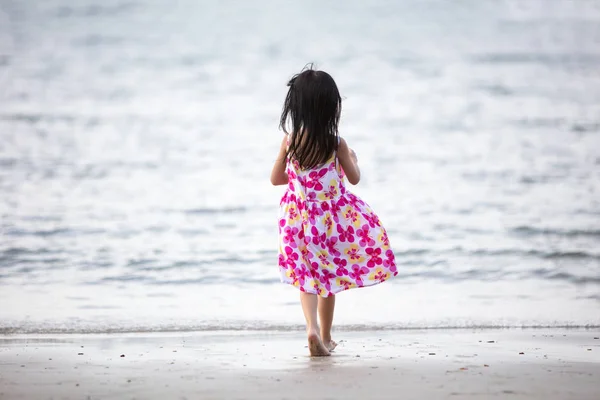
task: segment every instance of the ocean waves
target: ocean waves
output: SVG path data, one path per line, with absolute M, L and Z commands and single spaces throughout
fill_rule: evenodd
M 523 315 L 513 326 L 556 324 L 583 326 L 589 322 L 586 309 L 597 313 L 600 278 L 600 160 L 598 107 L 600 12 L 584 4 L 585 12 L 556 0 L 546 7 L 511 8 L 501 1 L 482 1 L 470 8 L 448 3 L 440 8 L 425 7 L 419 2 L 348 2 L 344 8 L 323 4 L 317 16 L 305 2 L 244 7 L 229 1 L 203 5 L 187 0 L 178 7 L 165 0 L 142 3 L 55 0 L 41 3 L 12 1 L 0 6 L 0 73 L 0 215 L 0 286 L 1 320 L 14 310 L 13 320 L 24 314 L 39 322 L 51 313 L 59 321 L 96 318 L 107 327 L 130 302 L 154 310 L 169 306 L 165 313 L 138 328 L 144 331 L 189 302 L 199 305 L 184 315 L 194 315 L 205 303 L 234 321 L 231 311 L 260 294 L 265 302 L 284 303 L 285 295 L 277 296 L 277 206 L 283 190 L 269 186 L 268 178 L 281 138 L 277 120 L 289 76 L 311 60 L 336 77 L 344 102 L 341 132 L 358 154 L 364 179 L 354 190 L 374 208 L 386 226 L 398 263 L 400 276 L 372 292 L 391 289 L 386 304 L 408 304 L 423 291 L 418 314 L 425 312 L 442 287 L 450 291 L 441 301 L 449 306 L 418 326 L 428 327 L 455 310 L 480 310 L 465 326 L 503 326 L 487 320 L 490 299 L 481 297 L 455 300 L 462 292 L 484 290 L 496 283 L 514 288 L 493 311 L 500 316 Z M 171 297 L 186 292 L 216 292 L 201 301 Z M 365 310 L 363 315 L 379 312 L 381 328 L 396 317 L 385 306 L 381 311 Z M 306 30 L 306 18 L 321 26 L 337 21 L 330 31 Z M 233 288 L 231 304 L 218 297 L 224 286 Z M 521 314 L 521 303 L 534 294 L 529 314 Z M 401 296 L 412 286 L 420 288 L 407 299 Z M 542 322 L 535 320 L 541 309 L 549 309 Z M 189 323 L 185 329 L 202 329 L 203 324 Z M 38 329 L 20 321 L 17 329 Z M 376 20 L 379 29 L 363 29 Z M 53 300 L 57 307 L 41 309 Z M 581 310 L 575 320 L 570 310 Z M 259 329 L 277 329 L 275 323 Z M 443 326 L 461 325 L 447 320 Z

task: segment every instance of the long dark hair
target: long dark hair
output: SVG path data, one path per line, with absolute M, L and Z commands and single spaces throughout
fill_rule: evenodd
M 300 166 L 305 169 L 313 168 L 326 162 L 337 148 L 338 144 L 338 126 L 342 107 L 341 98 L 336 83 L 330 75 L 323 71 L 314 70 L 311 65 L 290 79 L 288 83 L 289 89 L 284 103 L 280 121 L 280 128 L 289 135 L 291 134 L 291 138 L 287 152 L 287 157 L 297 160 Z M 291 132 L 286 127 L 289 118 L 291 122 Z

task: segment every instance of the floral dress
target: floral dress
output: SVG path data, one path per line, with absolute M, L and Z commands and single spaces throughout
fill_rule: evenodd
M 346 189 L 344 182 L 344 174 L 335 152 L 329 160 L 320 166 L 308 170 L 301 169 L 296 160 L 287 160 L 288 187 L 280 202 L 279 221 L 279 267 L 282 282 L 298 287 L 301 291 L 327 297 L 351 288 L 371 286 L 380 283 L 397 274 L 394 254 L 391 248 L 387 234 L 379 219 L 367 203 Z

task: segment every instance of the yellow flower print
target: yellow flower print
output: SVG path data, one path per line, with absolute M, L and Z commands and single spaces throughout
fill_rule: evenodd
M 343 214 L 346 219 L 346 220 L 351 221 L 352 225 L 356 228 L 359 228 L 361 225 L 361 221 L 358 213 L 353 207 L 349 206 L 347 206 L 344 211 Z
M 390 245 L 388 236 L 385 230 L 384 231 L 383 229 L 378 237 L 378 241 L 380 242 L 384 249 L 390 248 L 389 247 Z
M 305 287 L 308 287 L 313 288 L 319 292 L 319 290 L 317 289 L 319 286 L 319 281 L 314 278 L 309 278 L 311 279 L 307 279 L 306 282 Z M 319 294 L 321 293 L 316 293 Z
M 330 236 L 333 232 L 333 221 L 332 217 L 330 213 L 326 213 L 322 221 L 327 230 L 327 235 Z
M 383 269 L 379 267 L 375 269 L 374 269 L 370 275 L 369 276 L 369 280 L 374 281 L 384 281 L 388 279 L 390 275 L 390 274 Z
M 346 278 L 340 277 L 339 276 L 336 280 L 336 285 L 340 287 L 343 287 L 345 291 L 346 290 L 357 286 L 357 285 Z
M 296 275 L 296 274 L 292 268 L 290 268 L 286 271 L 286 275 L 290 280 L 291 278 L 293 286 L 299 287 L 300 285 L 300 283 Z
M 289 204 L 287 209 L 288 219 L 289 222 L 294 223 L 298 222 L 300 219 L 300 214 L 295 204 Z
M 329 185 L 324 188 L 323 191 L 320 192 L 318 196 L 319 200 L 323 201 L 336 199 L 338 197 L 339 193 L 338 187 L 338 183 L 336 179 L 332 179 L 329 184 Z
M 316 252 L 315 255 L 319 260 L 321 266 L 326 269 L 331 269 L 331 270 L 335 269 L 335 265 L 332 264 L 329 260 L 329 252 L 325 249 L 321 249 Z
M 351 264 L 354 263 L 358 264 L 363 262 L 366 259 L 361 255 L 360 248 L 357 244 L 350 244 L 344 251 L 344 252 L 349 258 Z

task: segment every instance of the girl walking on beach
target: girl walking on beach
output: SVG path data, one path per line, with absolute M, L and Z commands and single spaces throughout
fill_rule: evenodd
M 369 205 L 345 188 L 345 178 L 354 186 L 360 181 L 360 172 L 355 153 L 337 132 L 341 111 L 341 99 L 336 83 L 329 74 L 310 68 L 296 75 L 287 83 L 289 87 L 279 124 L 285 133 L 271 176 L 272 185 L 288 185 L 280 203 L 279 222 L 279 268 L 282 282 L 296 286 L 300 291 L 302 309 L 306 320 L 309 348 L 311 356 L 328 356 L 337 345 L 331 338 L 336 293 L 352 288 L 371 286 L 380 283 L 397 274 L 395 259 L 385 229 Z

